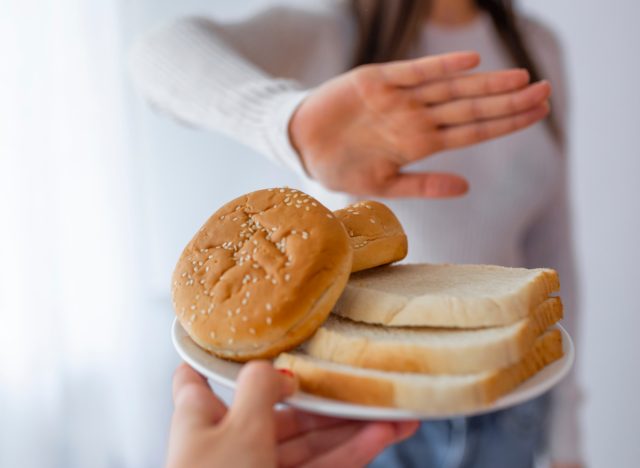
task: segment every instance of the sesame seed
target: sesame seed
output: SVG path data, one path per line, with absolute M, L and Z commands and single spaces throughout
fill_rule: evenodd
M 221 220 L 224 220 L 225 218 L 225 216 L 223 215 L 222 216 L 221 215 L 219 219 Z
M 234 326 L 230 326 L 230 329 L 232 333 L 236 333 L 236 328 Z
M 190 308 L 191 310 L 195 310 L 196 308 L 196 306 L 195 305 L 191 305 Z
M 272 323 L 272 319 L 269 315 L 267 318 L 266 316 L 266 321 L 267 325 L 271 325 Z
M 196 294 L 195 298 L 197 301 L 200 297 L 200 295 L 198 294 Z
M 234 341 L 233 338 L 229 338 L 227 341 L 227 342 L 229 345 L 233 344 Z
M 231 317 L 233 313 L 231 309 L 228 309 L 227 312 L 226 311 L 228 317 Z
M 200 312 L 201 315 L 205 315 L 207 313 L 205 309 L 201 309 Z
M 181 277 L 185 277 L 187 274 L 186 270 L 185 273 L 184 271 L 181 275 Z
M 192 314 L 190 318 L 190 322 L 194 322 L 195 321 L 197 317 L 196 314 Z
M 246 305 L 247 303 L 247 299 L 245 298 L 241 301 L 242 305 Z
M 213 331 L 211 332 L 210 333 L 210 337 L 213 339 L 217 338 L 216 337 L 216 333 Z
M 306 240 L 307 239 L 309 238 L 309 234 L 305 231 L 303 231 L 302 234 L 302 238 Z
M 235 313 L 237 315 L 239 315 L 240 311 L 240 308 L 236 308 Z
M 246 291 L 245 295 L 247 298 L 250 297 L 250 291 Z
M 242 316 L 242 320 L 243 322 L 247 322 L 248 321 L 248 317 L 246 316 Z
M 255 329 L 253 328 L 249 328 L 249 333 L 253 335 L 257 334 L 256 333 Z
M 271 311 L 272 309 L 272 305 L 270 303 L 266 303 L 265 306 L 266 310 Z
M 333 215 L 329 213 L 326 214 L 327 218 L 333 218 Z
M 277 283 L 276 279 L 274 278 L 271 280 L 272 284 L 276 285 Z
M 198 282 L 202 285 L 206 282 L 204 281 L 206 280 L 202 279 Z
M 286 191 L 283 189 L 279 189 L 280 194 L 281 193 L 284 193 Z
M 288 273 L 284 275 L 284 279 L 287 283 L 290 279 L 290 273 L 289 275 Z

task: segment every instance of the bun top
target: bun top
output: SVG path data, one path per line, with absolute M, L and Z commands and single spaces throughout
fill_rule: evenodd
M 385 205 L 379 202 L 371 200 L 366 200 L 350 205 L 344 209 L 336 210 L 335 214 L 345 226 L 351 238 L 355 248 L 364 247 L 369 241 L 373 240 L 398 236 L 406 237 L 405 233 L 399 221 L 393 212 Z
M 276 356 L 282 350 L 293 348 L 310 336 L 326 318 L 345 286 L 351 269 L 352 255 L 348 234 L 342 224 L 327 208 L 311 197 L 294 189 L 278 188 L 257 191 L 232 200 L 213 214 L 184 249 L 173 274 L 173 305 L 181 325 L 200 346 L 219 356 L 238 361 Z

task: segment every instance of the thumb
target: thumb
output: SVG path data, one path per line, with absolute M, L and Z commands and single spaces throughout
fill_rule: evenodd
M 234 401 L 228 416 L 239 424 L 273 420 L 273 405 L 295 392 L 296 386 L 295 378 L 292 374 L 280 372 L 274 369 L 270 362 L 264 361 L 252 361 L 245 365 L 240 372 Z
M 173 382 L 173 398 L 175 407 L 172 424 L 176 430 L 187 430 L 215 425 L 222 419 L 226 412 L 225 404 L 218 400 L 209 387 L 205 379 L 184 362 L 175 372 Z
M 439 198 L 460 196 L 466 193 L 469 188 L 468 182 L 460 176 L 454 174 L 444 173 L 431 173 L 399 173 L 392 179 L 387 182 L 380 195 L 390 198 L 402 197 L 429 198 Z

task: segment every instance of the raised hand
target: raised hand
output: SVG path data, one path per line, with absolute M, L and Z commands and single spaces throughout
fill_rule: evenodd
M 472 74 L 462 74 L 478 65 L 480 56 L 473 52 L 458 52 L 410 60 L 361 66 L 328 81 L 309 94 L 293 115 L 289 128 L 291 141 L 298 152 L 309 175 L 328 188 L 358 195 L 374 195 L 386 197 L 445 197 L 461 195 L 469 189 L 466 180 L 455 174 L 401 172 L 404 166 L 440 151 L 467 146 L 520 130 L 544 118 L 549 110 L 548 99 L 552 89 L 547 81 L 531 84 L 526 70 L 518 69 Z

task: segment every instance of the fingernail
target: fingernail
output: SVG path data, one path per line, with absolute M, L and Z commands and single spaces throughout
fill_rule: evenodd
M 297 391 L 298 387 L 298 381 L 295 375 L 291 370 L 284 368 L 280 368 L 276 370 L 287 378 L 285 380 L 286 384 L 285 395 L 291 395 Z
M 286 376 L 291 378 L 295 378 L 295 374 L 290 370 L 286 368 L 280 368 L 276 370 Z

